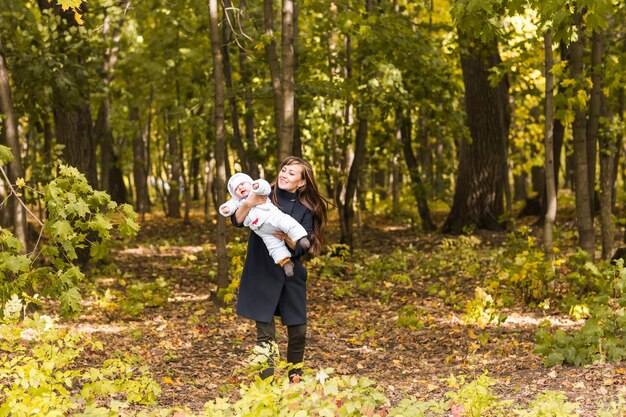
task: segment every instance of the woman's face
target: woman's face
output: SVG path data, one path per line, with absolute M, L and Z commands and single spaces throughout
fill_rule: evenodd
M 280 189 L 290 192 L 295 193 L 297 189 L 306 185 L 306 180 L 303 179 L 303 172 L 304 168 L 300 163 L 295 163 L 290 165 L 286 165 L 282 167 L 278 175 L 277 184 Z

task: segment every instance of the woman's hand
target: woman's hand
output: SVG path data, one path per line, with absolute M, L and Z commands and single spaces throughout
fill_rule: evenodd
M 246 217 L 249 213 L 252 208 L 259 205 L 264 204 L 267 200 L 267 196 L 260 196 L 255 193 L 250 193 L 248 197 L 242 204 L 239 209 L 235 213 L 235 218 L 236 222 L 240 224 L 243 223 Z
M 248 197 L 243 204 L 246 205 L 251 208 L 265 203 L 267 202 L 267 195 L 259 195 L 253 192 L 251 193 L 250 193 Z
M 295 250 L 296 248 L 296 243 L 285 233 L 281 231 L 274 232 L 274 236 L 279 239 L 284 241 L 285 243 L 290 249 Z

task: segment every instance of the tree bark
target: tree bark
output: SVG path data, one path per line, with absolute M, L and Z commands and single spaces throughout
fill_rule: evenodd
M 167 217 L 176 218 L 181 218 L 180 208 L 181 210 L 180 197 L 180 190 L 181 186 L 180 181 L 181 173 L 179 144 L 177 134 L 177 129 L 172 124 L 171 109 L 167 109 L 167 149 L 168 153 L 166 158 L 169 168 L 167 175 L 168 177 L 169 190 L 167 194 L 167 202 L 168 208 L 167 213 Z
M 223 67 L 226 89 L 226 93 L 230 107 L 231 123 L 233 131 L 232 144 L 238 155 L 241 167 L 244 172 L 249 173 L 249 167 L 243 142 L 241 133 L 239 113 L 237 106 L 237 102 L 233 88 L 232 73 L 232 68 L 230 58 L 231 26 L 227 24 L 223 24 L 223 43 L 222 52 L 224 69 Z M 225 4 L 227 8 L 231 8 L 231 0 L 226 0 Z M 224 14 L 229 12 L 225 9 Z
M 356 194 L 357 185 L 363 164 L 365 160 L 366 141 L 368 132 L 368 117 L 360 112 L 357 117 L 358 123 L 354 152 L 354 157 L 352 161 L 346 182 L 345 192 L 340 212 L 341 232 L 340 243 L 348 245 L 352 249 L 354 248 L 353 233 L 354 209 L 353 201 Z
M 601 86 L 602 66 L 602 34 L 594 31 L 592 35 L 591 55 L 591 76 L 592 84 L 589 103 L 589 112 L 587 122 L 587 155 L 589 171 L 588 187 L 590 191 L 590 207 L 592 219 L 593 219 L 596 205 L 594 199 L 595 199 L 596 167 L 598 140 L 598 135 L 600 124 L 600 116 L 602 96 Z
M 554 145 L 553 141 L 554 113 L 554 78 L 552 72 L 553 64 L 552 41 L 552 34 L 548 29 L 544 35 L 545 59 L 545 106 L 544 110 L 545 118 L 544 130 L 545 139 L 544 143 L 545 153 L 545 170 L 546 206 L 547 208 L 544 223 L 544 251 L 546 259 L 551 260 L 554 258 L 554 253 L 553 230 L 555 222 L 557 209 L 556 188 L 554 162 Z
M 282 107 L 283 113 L 281 129 L 281 133 L 279 137 L 278 156 L 279 162 L 288 156 L 293 154 L 294 134 L 295 96 L 295 63 L 294 40 L 294 0 L 283 0 L 282 5 L 282 43 L 281 47 L 282 55 L 282 77 L 281 81 L 283 105 Z
M 586 114 L 584 106 L 580 105 L 575 108 L 575 116 L 572 128 L 575 164 L 575 185 L 577 224 L 579 235 L 579 246 L 593 258 L 595 250 L 594 233 L 591 205 L 591 198 L 592 190 L 589 186 L 589 176 L 591 171 L 589 165 L 586 125 Z M 570 45 L 570 64 L 571 74 L 575 84 L 573 94 L 575 98 L 581 89 L 584 81 L 583 66 L 583 44 L 584 40 L 582 26 L 582 16 L 580 12 L 574 14 L 578 39 Z
M 4 138 L 13 155 L 13 159 L 8 165 L 8 177 L 13 185 L 18 178 L 24 177 L 22 165 L 21 153 L 18 134 L 17 117 L 13 105 L 8 68 L 4 54 L 2 39 L 0 39 L 0 113 L 4 114 L 3 128 Z M 22 243 L 22 251 L 26 252 L 28 247 L 27 236 L 27 229 L 26 212 L 25 208 L 14 199 L 9 202 L 10 211 L 12 214 L 12 224 L 15 237 Z
M 252 84 L 251 80 L 252 76 L 247 53 L 244 48 L 238 48 L 239 69 L 241 80 L 241 85 L 243 89 L 244 107 L 245 111 L 244 116 L 244 120 L 245 132 L 244 136 L 245 140 L 244 146 L 245 150 L 247 171 L 252 178 L 259 178 L 259 154 L 254 131 L 255 127 L 253 100 Z M 245 0 L 241 0 L 239 5 L 244 15 L 247 11 L 247 4 Z
M 508 100 L 508 86 L 505 78 L 493 88 L 489 80 L 490 69 L 499 63 L 500 61 L 496 40 L 486 44 L 476 39 L 470 39 L 459 29 L 459 36 L 461 45 L 461 60 L 465 90 L 465 102 L 467 117 L 467 123 L 471 137 L 471 143 L 461 142 L 459 164 L 452 208 L 442 228 L 445 233 L 461 234 L 467 227 L 492 230 L 503 230 L 506 226 L 501 220 L 504 210 L 504 196 L 506 181 L 507 141 L 510 116 Z
M 100 145 L 100 189 L 111 192 L 112 188 L 109 178 L 112 167 L 113 151 L 112 145 L 113 137 L 111 127 L 111 102 L 109 94 L 110 86 L 113 79 L 113 73 L 117 59 L 117 53 L 119 49 L 119 43 L 121 36 L 121 31 L 116 26 L 111 33 L 111 18 L 107 15 L 104 19 L 102 29 L 102 33 L 105 43 L 110 45 L 106 48 L 103 67 L 104 78 L 103 81 L 105 90 L 103 100 L 100 107 L 94 128 L 94 135 L 95 143 Z M 123 20 L 117 26 L 122 26 Z
M 264 0 L 264 14 L 265 36 L 270 40 L 265 49 L 270 72 L 270 77 L 273 96 L 274 108 L 274 123 L 277 140 L 280 141 L 281 131 L 282 133 L 283 103 L 281 81 L 280 63 L 278 59 L 277 46 L 274 35 L 274 31 L 273 27 L 274 23 L 273 0 Z M 281 153 L 277 149 L 277 156 Z
M 603 37 L 602 33 L 594 31 L 592 36 L 591 67 L 592 86 L 587 125 L 587 140 L 599 145 L 601 150 L 600 157 L 600 211 L 601 241 L 602 245 L 601 254 L 602 259 L 608 260 L 612 256 L 614 240 L 614 231 L 612 217 L 613 184 L 612 180 L 617 151 L 615 138 L 608 134 L 602 135 L 601 141 L 599 133 L 603 99 L 602 86 L 602 71 Z M 592 201 L 591 210 L 593 214 L 594 206 Z M 590 188 L 595 183 L 591 181 Z M 593 163 L 595 168 L 595 157 Z
M 422 222 L 422 229 L 426 232 L 431 232 L 437 229 L 432 220 L 426 197 L 426 192 L 419 170 L 418 162 L 412 148 L 411 121 L 410 116 L 405 116 L 401 110 L 396 110 L 396 122 L 399 127 L 401 140 L 405 159 L 409 173 L 412 182 L 411 187 L 418 207 L 418 211 Z
M 143 215 L 151 210 L 151 205 L 148 190 L 148 175 L 146 151 L 146 147 L 145 142 L 149 136 L 148 133 L 150 128 L 151 118 L 150 113 L 144 130 L 140 125 L 139 116 L 139 109 L 135 106 L 129 110 L 129 119 L 135 126 L 135 131 L 133 139 L 133 177 L 135 185 L 135 210 Z
M 215 88 L 214 122 L 215 130 L 215 150 L 216 174 L 214 179 L 218 201 L 226 201 L 225 189 L 226 185 L 225 152 L 224 119 L 224 103 L 225 99 L 223 65 L 220 47 L 218 20 L 219 13 L 217 0 L 209 0 L 210 31 L 211 47 L 213 62 L 213 72 Z M 226 219 L 218 213 L 216 236 L 217 275 L 216 277 L 218 289 L 226 288 L 229 283 L 228 272 L 229 260 L 227 252 Z M 219 298 L 215 293 L 213 298 L 217 303 L 224 304 L 223 299 Z

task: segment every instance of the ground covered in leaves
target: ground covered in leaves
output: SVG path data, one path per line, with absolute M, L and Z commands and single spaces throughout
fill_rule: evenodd
M 365 271 L 369 281 L 355 282 L 356 267 L 367 268 L 367 263 L 357 266 L 347 260 L 323 271 L 320 262 L 309 260 L 309 328 L 305 364 L 310 369 L 334 368 L 334 374 L 364 376 L 375 380 L 383 393 L 394 402 L 411 395 L 421 399 L 440 399 L 448 388 L 445 378 L 451 375 L 479 376 L 486 372 L 500 382 L 493 389 L 498 396 L 522 404 L 544 390 L 564 391 L 570 401 L 578 402 L 581 416 L 596 415 L 598 402 L 614 400 L 626 381 L 626 365 L 611 363 L 582 367 L 543 367 L 543 358 L 533 352 L 535 331 L 542 320 L 549 319 L 555 327 L 570 328 L 580 324 L 556 313 L 520 307 L 500 311 L 508 317 L 503 323 L 484 326 L 468 325 L 462 319 L 465 302 L 471 299 L 483 273 L 464 276 L 449 276 L 443 268 L 440 274 L 421 275 L 414 260 L 427 259 L 442 236 L 424 235 L 389 219 L 370 219 L 365 226 L 357 228 L 355 241 L 360 253 L 378 259 L 376 265 L 397 261 L 399 255 L 409 250 L 413 256 L 395 278 Z M 86 310 L 72 325 L 78 330 L 91 333 L 104 344 L 104 352 L 91 352 L 88 360 L 95 363 L 113 354 L 134 354 L 150 367 L 153 376 L 162 388 L 159 406 L 181 406 L 200 411 L 204 403 L 219 396 L 236 396 L 238 384 L 251 377 L 242 372 L 254 342 L 254 324 L 233 314 L 234 300 L 222 309 L 210 300 L 215 289 L 214 274 L 216 262 L 213 241 L 214 225 L 205 223 L 201 215 L 192 216 L 190 224 L 154 215 L 142 221 L 140 235 L 132 242 L 119 245 L 114 251 L 111 264 L 93 269 L 94 283 L 85 291 Z M 244 248 L 248 231 L 229 228 L 232 240 Z M 503 236 L 479 236 L 483 247 L 497 247 Z M 120 293 L 128 294 L 132 285 L 136 293 L 136 306 L 127 300 L 124 308 Z M 284 352 L 286 345 L 284 329 L 279 327 L 279 346 Z M 336 241 L 336 230 L 331 225 L 328 243 Z

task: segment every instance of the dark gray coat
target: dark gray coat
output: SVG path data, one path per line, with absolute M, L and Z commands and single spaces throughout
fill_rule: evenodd
M 295 251 L 290 250 L 292 254 L 292 260 L 295 264 L 293 277 L 287 278 L 282 267 L 275 264 L 261 238 L 252 231 L 249 238 L 246 258 L 240 283 L 236 309 L 237 313 L 242 316 L 256 321 L 270 322 L 274 316 L 280 316 L 284 325 L 297 325 L 306 323 L 306 286 L 307 272 L 299 258 L 307 252 L 298 243 Z M 284 212 L 290 215 L 302 225 L 311 237 L 313 231 L 313 213 L 299 202 L 295 194 L 276 188 L 278 207 Z M 244 225 L 236 222 L 232 215 L 233 223 L 240 228 Z

